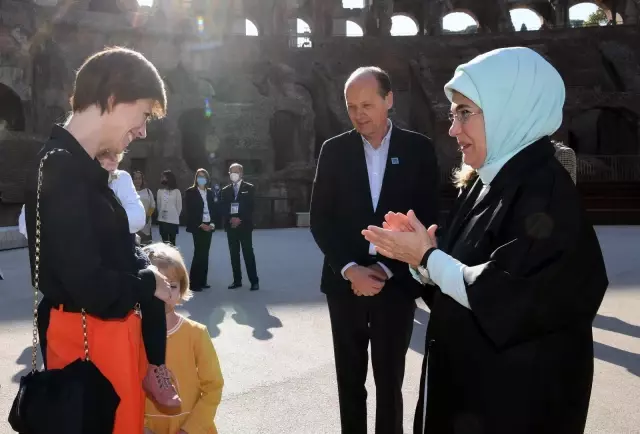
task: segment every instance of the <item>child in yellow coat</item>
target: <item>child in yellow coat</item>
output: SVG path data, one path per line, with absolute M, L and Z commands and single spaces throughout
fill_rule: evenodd
M 166 244 L 156 243 L 143 248 L 150 260 L 170 281 L 172 289 L 181 295 L 174 294 L 171 300 L 176 300 L 174 305 L 166 304 L 167 326 L 167 335 L 166 364 L 174 376 L 173 380 L 182 400 L 182 404 L 178 411 L 160 408 L 154 401 L 147 399 L 145 413 L 145 434 L 217 434 L 214 419 L 222 396 L 223 379 L 218 359 L 206 326 L 179 315 L 175 311 L 175 305 L 180 300 L 188 300 L 191 296 L 188 273 L 182 257 L 178 250 Z

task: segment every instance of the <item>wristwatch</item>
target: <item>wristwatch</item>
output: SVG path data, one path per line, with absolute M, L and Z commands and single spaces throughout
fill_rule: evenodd
M 417 269 L 420 274 L 427 279 L 430 279 L 430 277 L 427 266 L 428 260 L 430 256 L 437 248 L 435 247 L 430 247 L 425 253 Z

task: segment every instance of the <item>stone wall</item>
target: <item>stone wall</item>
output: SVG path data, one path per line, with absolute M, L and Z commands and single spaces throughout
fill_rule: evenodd
M 194 171 L 200 167 L 208 168 L 217 182 L 226 182 L 227 165 L 234 160 L 245 164 L 248 180 L 256 183 L 260 196 L 280 198 L 276 202 L 265 199 L 257 219 L 264 222 L 284 222 L 296 211 L 306 211 L 317 154 L 323 141 L 349 128 L 342 94 L 344 80 L 357 66 L 378 65 L 390 71 L 394 85 L 396 106 L 391 114 L 395 124 L 425 133 L 435 139 L 444 179 L 460 157 L 448 136 L 447 101 L 441 89 L 457 65 L 481 53 L 499 47 L 522 45 L 538 50 L 558 68 L 567 85 L 566 119 L 557 137 L 579 149 L 594 150 L 591 136 L 605 137 L 596 144 L 597 152 L 638 154 L 638 117 L 640 113 L 640 61 L 640 28 L 631 26 L 457 35 L 402 37 L 314 37 L 312 48 L 289 48 L 289 36 L 275 32 L 260 38 L 222 36 L 209 31 L 199 32 L 185 20 L 179 27 L 175 21 L 155 15 L 89 12 L 79 3 L 62 16 L 54 9 L 5 0 L 0 7 L 0 83 L 20 100 L 26 133 L 22 139 L 0 134 L 0 188 L 5 226 L 14 218 L 14 207 L 22 202 L 21 173 L 38 146 L 34 142 L 47 135 L 51 123 L 65 119 L 75 70 L 86 57 L 107 45 L 122 45 L 140 50 L 156 64 L 167 83 L 169 103 L 168 117 L 151 123 L 147 140 L 133 144 L 121 167 L 127 169 L 144 168 L 150 188 L 156 191 L 162 170 L 175 170 L 182 189 L 192 184 Z M 501 14 L 492 26 L 501 27 Z M 623 150 L 614 145 L 624 140 Z M 18 146 L 16 140 L 30 144 Z M 586 121 L 595 118 L 596 126 Z

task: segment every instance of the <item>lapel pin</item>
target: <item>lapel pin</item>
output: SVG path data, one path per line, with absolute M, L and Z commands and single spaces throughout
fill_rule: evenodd
M 391 161 L 393 165 L 398 165 L 399 163 L 399 159 L 397 157 L 393 157 L 392 156 Z

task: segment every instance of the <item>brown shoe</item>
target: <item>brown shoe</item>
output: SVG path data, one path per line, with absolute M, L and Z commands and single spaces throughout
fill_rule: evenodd
M 179 407 L 182 403 L 177 391 L 171 380 L 170 372 L 165 364 L 158 366 L 149 364 L 146 376 L 143 381 L 143 388 L 152 399 L 162 406 L 169 407 Z

